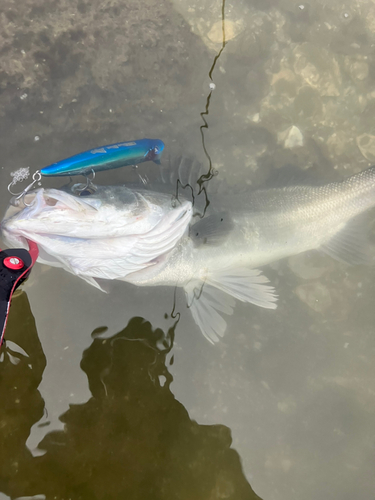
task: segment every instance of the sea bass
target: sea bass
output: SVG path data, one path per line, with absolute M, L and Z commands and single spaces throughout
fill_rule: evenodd
M 41 261 L 58 265 L 99 287 L 94 278 L 120 279 L 139 286 L 152 286 L 163 285 L 184 287 L 188 305 L 196 322 L 207 339 L 215 343 L 226 331 L 226 323 L 221 314 L 232 314 L 235 299 L 271 309 L 276 308 L 277 297 L 274 289 L 259 268 L 280 259 L 314 249 L 319 249 L 342 261 L 354 264 L 368 264 L 372 261 L 365 235 L 363 214 L 375 204 L 375 166 L 339 182 L 334 182 L 321 186 L 300 185 L 255 190 L 236 196 L 220 196 L 217 201 L 211 200 L 205 217 L 195 223 L 192 215 L 192 204 L 188 201 L 176 201 L 169 195 L 151 191 L 133 190 L 123 187 L 100 187 L 94 194 L 82 197 L 71 192 L 49 189 L 40 189 L 26 196 L 27 207 L 10 207 L 2 223 L 2 230 L 5 241 L 11 245 L 22 244 L 25 238 L 35 241 L 41 250 Z

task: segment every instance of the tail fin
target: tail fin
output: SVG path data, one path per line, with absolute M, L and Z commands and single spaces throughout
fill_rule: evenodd
M 274 288 L 266 284 L 270 281 L 257 269 L 236 268 L 232 269 L 221 270 L 210 274 L 204 281 L 197 279 L 192 281 L 184 287 L 187 298 L 188 307 L 190 308 L 194 319 L 205 337 L 212 343 L 217 342 L 224 334 L 226 330 L 227 324 L 220 313 L 231 315 L 235 304 L 234 298 L 244 302 L 248 302 L 269 309 L 275 309 L 277 299 Z

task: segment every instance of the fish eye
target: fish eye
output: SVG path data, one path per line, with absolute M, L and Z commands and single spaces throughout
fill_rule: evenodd
M 154 148 L 154 153 L 157 154 L 159 153 L 159 149 L 156 145 Z
M 55 206 L 57 204 L 57 200 L 53 198 L 50 197 L 46 197 L 45 201 L 46 205 L 51 206 Z

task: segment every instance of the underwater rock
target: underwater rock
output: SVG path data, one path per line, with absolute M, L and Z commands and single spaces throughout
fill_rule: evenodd
M 225 42 L 231 40 L 237 36 L 242 32 L 244 28 L 243 24 L 241 20 L 235 22 L 227 20 L 224 25 L 224 33 L 223 30 L 223 24 L 221 20 L 215 23 L 207 34 L 208 39 L 212 42 L 216 44 L 223 44 L 223 36 L 225 32 Z
M 6 152 L 6 164 L 13 168 L 27 164 L 35 169 L 95 145 L 147 136 L 152 122 L 155 136 L 170 135 L 166 130 L 171 126 L 173 136 L 178 135 L 182 120 L 166 117 L 181 106 L 196 103 L 201 91 L 199 76 L 206 72 L 208 51 L 202 41 L 192 33 L 190 27 L 170 5 L 155 0 L 102 3 L 98 0 L 90 2 L 71 2 L 64 0 L 58 2 L 51 17 L 51 3 L 26 0 L 21 5 L 7 0 L 2 9 L 8 13 L 0 19 L 0 68 L 0 115 L 5 126 L 0 138 L 1 150 Z M 192 106 L 184 113 L 196 113 Z M 41 137 L 39 141 L 34 140 L 35 136 Z
M 279 72 L 272 75 L 271 85 L 273 86 L 277 94 L 283 94 L 288 95 L 291 97 L 295 97 L 299 83 L 298 78 L 294 72 L 286 67 L 283 67 Z
M 326 141 L 326 146 L 328 150 L 331 159 L 336 162 L 340 156 L 345 156 L 349 159 L 352 153 L 355 148 L 354 139 L 351 135 L 349 131 L 338 130 L 328 137 Z
M 368 160 L 372 162 L 375 161 L 375 136 L 366 133 L 357 137 L 356 140 L 359 149 L 363 156 Z
M 288 265 L 292 272 L 297 276 L 303 279 L 310 280 L 319 278 L 331 270 L 333 267 L 325 256 L 320 255 L 318 252 L 307 252 L 293 256 L 288 259 Z
M 301 76 L 306 83 L 318 91 L 321 96 L 340 96 L 340 88 L 342 81 L 340 69 L 337 60 L 325 49 L 309 43 L 304 43 L 295 47 L 294 54 L 294 70 L 297 75 Z
M 363 81 L 369 74 L 369 65 L 364 61 L 355 61 L 350 68 L 350 71 L 353 78 Z
M 331 295 L 329 290 L 326 286 L 319 282 L 310 283 L 298 286 L 295 290 L 296 294 L 302 302 L 303 302 L 309 307 L 316 312 L 323 313 L 329 309 L 332 304 L 332 300 Z
M 368 166 L 363 154 L 356 146 L 356 136 L 372 130 L 375 95 L 371 90 L 369 73 L 370 63 L 365 55 L 356 54 L 343 57 L 337 56 L 331 47 L 327 48 L 314 44 L 305 42 L 298 44 L 292 44 L 281 50 L 276 48 L 269 59 L 268 75 L 269 83 L 258 108 L 263 126 L 277 137 L 278 143 L 284 146 L 284 154 L 290 149 L 289 155 L 304 149 L 304 158 L 283 158 L 279 155 L 273 161 L 279 165 L 297 161 L 302 169 L 318 163 L 322 164 L 328 161 L 334 169 L 345 173 L 357 171 Z M 297 130 L 291 128 L 292 124 L 303 132 L 303 145 Z M 287 129 L 291 134 L 291 139 L 287 141 Z
M 368 57 L 367 55 L 354 54 L 356 55 L 345 56 L 344 60 L 343 60 L 345 71 L 349 73 L 352 78 L 354 83 L 357 83 L 358 80 L 361 81 L 365 80 L 369 74 L 369 65 L 367 61 Z
M 182 0 L 172 0 L 172 4 L 190 26 L 191 30 L 195 35 L 199 36 L 207 47 L 212 50 L 217 51 L 223 43 L 225 32 L 225 41 L 229 41 L 235 38 L 245 30 L 247 24 L 244 18 L 244 8 L 236 2 L 225 4 L 225 20 L 223 26 L 222 19 L 222 3 L 210 0 L 203 0 L 196 4 Z
M 309 86 L 305 85 L 298 90 L 298 93 L 294 101 L 294 110 L 296 114 L 300 119 L 307 120 L 320 120 L 323 116 L 323 104 L 322 99 L 318 92 Z

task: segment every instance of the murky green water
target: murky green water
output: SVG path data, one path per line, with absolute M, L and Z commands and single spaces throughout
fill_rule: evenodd
M 280 296 L 279 307 L 274 312 L 238 302 L 223 341 L 213 347 L 203 338 L 186 307 L 184 294 L 171 288 L 136 288 L 125 283 L 113 283 L 108 296 L 65 272 L 36 265 L 23 292 L 14 298 L 7 330 L 7 349 L 2 349 L 0 368 L 0 499 L 29 497 L 53 499 L 232 499 L 297 500 L 373 498 L 375 489 L 375 349 L 374 270 L 363 267 L 349 267 L 313 252 L 271 265 L 267 271 Z M 338 178 L 367 168 L 375 158 L 375 56 L 375 5 L 371 0 L 295 2 L 290 0 L 192 1 L 83 1 L 1 1 L 0 60 L 1 214 L 10 200 L 6 189 L 12 170 L 29 165 L 32 172 L 59 159 L 98 145 L 144 137 L 159 137 L 166 143 L 165 159 L 181 153 L 194 156 L 209 168 L 210 164 L 232 185 L 261 185 L 288 164 L 324 179 Z M 109 184 L 127 181 L 130 171 L 120 170 L 98 175 L 98 181 Z M 142 174 L 151 175 L 155 165 L 141 166 Z M 45 185 L 60 185 L 50 179 Z

